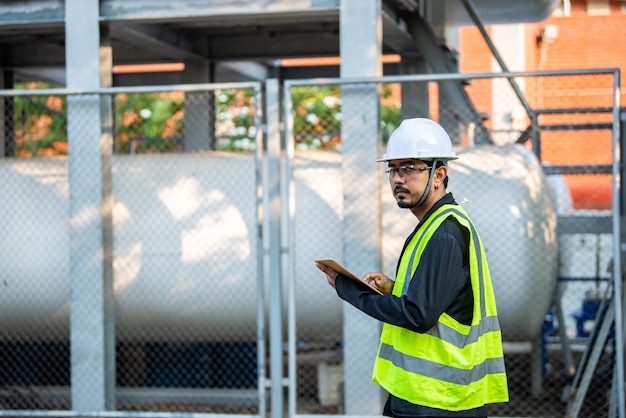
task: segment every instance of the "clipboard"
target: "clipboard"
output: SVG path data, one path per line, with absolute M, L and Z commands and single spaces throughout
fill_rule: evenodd
M 368 283 L 362 280 L 357 276 L 348 270 L 343 266 L 333 259 L 316 259 L 314 261 L 332 269 L 341 274 L 357 282 L 375 292 L 378 294 L 383 295 L 383 294 L 380 290 Z

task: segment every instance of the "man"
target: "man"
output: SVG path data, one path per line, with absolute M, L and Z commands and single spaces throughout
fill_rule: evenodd
M 390 393 L 382 414 L 397 417 L 487 417 L 487 404 L 508 401 L 508 390 L 496 304 L 484 249 L 474 226 L 465 211 L 446 190 L 448 179 L 447 161 L 457 159 L 449 136 L 441 126 L 429 118 L 405 119 L 390 137 L 386 152 L 379 162 L 385 162 L 391 189 L 399 207 L 411 210 L 418 220 L 418 225 L 406 240 L 398 262 L 395 281 L 379 272 L 368 273 L 361 279 L 382 290 L 383 296 L 318 263 L 317 267 L 326 274 L 328 281 L 340 297 L 370 316 L 384 323 L 372 379 Z

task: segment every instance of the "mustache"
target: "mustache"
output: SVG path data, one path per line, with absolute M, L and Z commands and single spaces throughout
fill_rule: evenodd
M 409 190 L 406 188 L 400 185 L 396 185 L 394 188 L 394 193 L 402 192 L 409 193 Z

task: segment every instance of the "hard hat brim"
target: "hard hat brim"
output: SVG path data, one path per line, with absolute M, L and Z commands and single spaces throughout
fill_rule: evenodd
M 383 156 L 383 157 L 375 160 L 375 162 L 385 162 L 393 160 L 404 159 L 413 159 L 420 160 L 424 161 L 437 159 L 438 160 L 442 160 L 449 161 L 458 159 L 458 156 L 447 156 L 443 157 L 431 156 L 426 157 L 404 156 L 397 156 L 389 157 Z

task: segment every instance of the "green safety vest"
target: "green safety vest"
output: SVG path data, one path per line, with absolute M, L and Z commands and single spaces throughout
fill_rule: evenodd
M 392 294 L 399 297 L 404 294 L 420 260 L 425 247 L 436 230 L 448 217 L 453 216 L 470 232 L 470 274 L 474 303 L 471 326 L 463 325 L 444 312 L 435 326 L 425 333 L 419 333 L 384 323 L 379 348 L 373 371 L 373 381 L 380 385 L 392 395 L 418 405 L 453 411 L 472 409 L 491 403 L 508 402 L 508 388 L 503 355 L 502 340 L 493 289 L 484 248 L 478 234 L 464 209 L 457 205 L 444 205 L 433 213 L 411 239 L 402 255 Z

